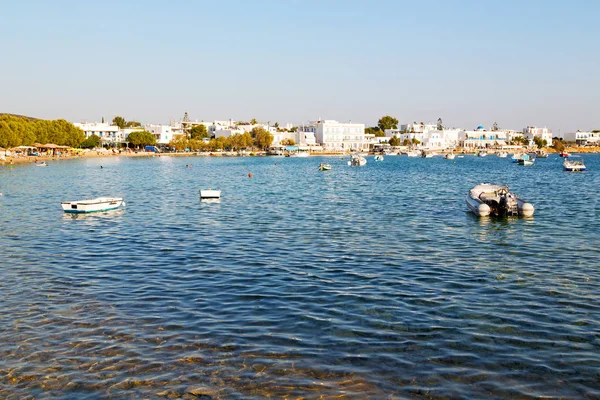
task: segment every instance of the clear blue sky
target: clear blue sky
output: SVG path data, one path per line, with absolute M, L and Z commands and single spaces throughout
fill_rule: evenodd
M 563 130 L 600 128 L 600 0 L 555 1 L 551 0 L 496 1 L 476 0 L 403 1 L 303 0 L 259 1 L 82 1 L 0 0 L 0 80 L 0 111 L 46 118 L 64 118 L 72 121 L 110 119 L 116 115 L 145 122 L 163 123 L 180 118 L 186 110 L 192 119 L 252 119 L 300 123 L 309 119 L 323 118 L 354 121 L 374 125 L 379 117 L 388 113 L 403 122 L 444 120 L 445 125 L 469 128 L 498 122 L 500 127 L 520 129 L 529 124 Z

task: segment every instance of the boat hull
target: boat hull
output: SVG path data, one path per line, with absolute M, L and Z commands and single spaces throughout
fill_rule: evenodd
M 88 200 L 76 201 L 62 202 L 61 205 L 65 213 L 71 213 L 75 214 L 86 213 L 103 212 L 113 210 L 119 208 L 123 203 L 123 198 L 100 198 L 98 199 L 92 199 Z
M 534 161 L 530 160 L 519 160 L 518 163 L 520 165 L 526 166 L 530 166 L 534 165 Z
M 200 198 L 203 199 L 220 199 L 221 195 L 221 191 L 219 190 L 215 190 L 209 189 L 207 190 L 200 190 Z

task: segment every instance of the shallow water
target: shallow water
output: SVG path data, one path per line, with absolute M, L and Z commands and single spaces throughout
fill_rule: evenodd
M 352 169 L 341 158 L 180 158 L 172 157 L 88 159 L 53 162 L 46 169 L 30 166 L 0 167 L 2 234 L 0 238 L 0 398 L 46 397 L 73 398 L 176 398 L 192 392 L 214 398 L 459 398 L 600 397 L 600 199 L 600 155 L 587 155 L 585 173 L 563 173 L 560 158 L 539 159 L 532 168 L 512 164 L 509 159 L 464 157 L 455 161 L 387 156 L 383 162 Z M 479 219 L 467 212 L 464 200 L 467 189 L 481 182 L 505 183 L 537 207 L 531 219 Z M 60 201 L 111 195 L 124 197 L 127 205 L 121 210 L 75 217 L 63 214 Z M 223 190 L 221 202 L 199 202 L 198 190 L 211 187 Z M 325 173 L 316 169 L 322 160 L 334 167 Z

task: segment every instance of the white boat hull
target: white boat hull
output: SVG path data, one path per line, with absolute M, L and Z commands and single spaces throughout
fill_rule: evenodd
M 113 210 L 119 207 L 124 203 L 122 198 L 98 198 L 96 199 L 92 199 L 77 201 L 72 201 L 62 202 L 61 205 L 64 212 L 69 213 L 86 213 L 101 212 L 106 211 Z
M 563 167 L 565 171 L 574 172 L 579 172 L 584 171 L 586 170 L 586 166 L 582 164 L 576 164 L 568 163 L 566 160 L 563 164 Z
M 203 199 L 220 199 L 221 195 L 221 191 L 219 190 L 205 189 L 207 190 L 200 190 L 200 198 Z

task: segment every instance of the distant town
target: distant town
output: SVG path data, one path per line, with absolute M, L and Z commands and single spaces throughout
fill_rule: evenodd
M 365 124 L 323 119 L 319 119 L 300 125 L 272 123 L 268 122 L 224 120 L 204 121 L 190 120 L 187 111 L 181 120 L 167 124 L 149 124 L 133 126 L 121 117 L 116 117 L 111 123 L 97 122 L 73 123 L 84 132 L 86 137 L 97 136 L 105 146 L 124 146 L 132 132 L 143 131 L 151 133 L 155 138 L 157 146 L 166 147 L 182 150 L 187 144 L 186 139 L 208 141 L 221 138 L 227 139 L 239 135 L 251 134 L 255 137 L 257 131 L 270 133 L 271 138 L 267 138 L 267 147 L 273 150 L 288 148 L 295 145 L 299 151 L 324 152 L 370 151 L 389 147 L 404 146 L 434 150 L 461 148 L 467 149 L 496 148 L 513 145 L 548 147 L 553 145 L 553 131 L 545 127 L 528 126 L 520 130 L 500 128 L 495 122 L 491 127 L 480 126 L 470 129 L 445 127 L 441 119 L 434 123 L 414 122 L 400 125 L 397 119 L 390 116 L 383 116 L 376 127 L 366 127 Z M 564 134 L 561 139 L 581 145 L 595 145 L 600 143 L 600 131 L 584 132 L 578 131 Z
M 426 151 L 449 151 L 476 152 L 481 149 L 507 151 L 523 147 L 550 148 L 560 153 L 566 146 L 598 146 L 600 142 L 600 130 L 570 132 L 557 138 L 548 127 L 527 126 L 519 130 L 503 128 L 494 122 L 490 127 L 481 125 L 470 129 L 445 126 L 441 118 L 432 123 L 415 122 L 401 124 L 394 116 L 386 115 L 381 117 L 376 126 L 368 127 L 361 123 L 339 121 L 319 118 L 299 125 L 263 122 L 252 119 L 248 121 L 224 120 L 192 120 L 186 111 L 180 120 L 166 124 L 144 124 L 117 116 L 107 123 L 102 117 L 100 122 L 70 122 L 63 120 L 44 120 L 8 114 L 0 114 L 0 150 L 4 150 L 4 156 L 10 155 L 12 149 L 16 153 L 64 155 L 80 154 L 84 149 L 111 150 L 118 153 L 122 150 L 143 149 L 149 151 L 174 152 L 257 152 L 278 155 L 294 153 L 324 154 L 356 152 L 392 152 L 407 149 Z M 598 147 L 589 147 L 583 151 L 598 151 Z

